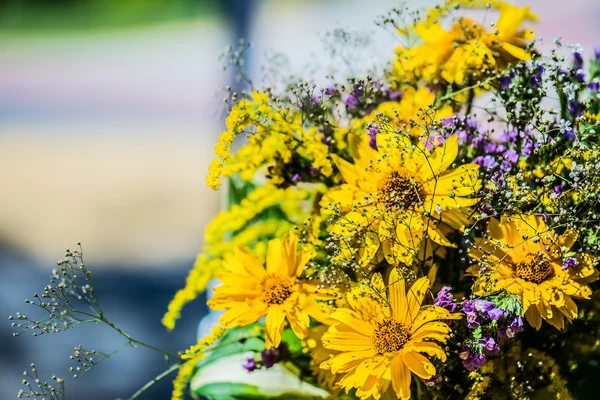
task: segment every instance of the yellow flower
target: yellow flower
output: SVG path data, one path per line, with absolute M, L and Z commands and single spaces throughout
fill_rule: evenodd
M 465 164 L 454 169 L 450 168 L 458 153 L 457 136 L 450 136 L 443 145 L 430 151 L 420 144 L 414 146 L 406 136 L 391 134 L 377 134 L 377 151 L 370 147 L 365 135 L 353 142 L 354 165 L 336 156 L 334 160 L 346 183 L 326 193 L 321 203 L 325 210 L 339 217 L 331 229 L 332 236 L 339 240 L 341 249 L 347 244 L 350 249 L 357 246 L 351 240 L 359 238 L 362 242 L 358 254 L 359 265 L 366 266 L 374 259 L 381 247 L 388 262 L 393 265 L 400 263 L 410 265 L 416 260 L 423 260 L 433 249 L 426 236 L 438 245 L 456 247 L 445 236 L 449 229 L 460 229 L 469 222 L 469 207 L 479 202 L 473 195 L 482 187 L 478 174 L 478 164 Z
M 492 1 L 491 6 L 499 10 L 499 16 L 490 33 L 483 26 L 468 18 L 461 17 L 456 19 L 448 32 L 443 28 L 441 19 L 449 13 L 450 8 L 435 8 L 425 20 L 415 25 L 414 30 L 422 42 L 419 46 L 408 48 L 399 46 L 396 50 L 398 57 L 394 64 L 394 74 L 402 79 L 415 80 L 421 79 L 432 80 L 440 75 L 447 82 L 461 85 L 472 80 L 473 85 L 477 79 L 490 76 L 500 68 L 516 61 L 530 59 L 530 55 L 526 50 L 527 42 L 534 38 L 533 29 L 520 30 L 521 25 L 527 20 L 534 21 L 538 18 L 526 7 L 519 7 L 500 1 Z M 472 2 L 471 7 L 482 8 L 486 2 Z
M 432 355 L 442 361 L 446 361 L 446 353 L 435 341 L 445 343 L 451 331 L 444 320 L 461 318 L 458 314 L 452 314 L 438 306 L 421 306 L 429 285 L 428 278 L 420 278 L 406 294 L 405 282 L 394 268 L 389 275 L 388 294 L 380 274 L 375 274 L 371 281 L 371 292 L 374 296 L 347 296 L 351 308 L 339 308 L 330 316 L 338 322 L 331 326 L 323 338 L 323 347 L 340 352 L 321 364 L 321 368 L 330 370 L 333 374 L 340 373 L 344 374 L 338 384 L 348 390 L 356 388 L 356 395 L 362 399 L 372 398 L 379 399 L 391 388 L 399 399 L 409 399 L 411 395 L 410 386 L 412 373 L 423 379 L 428 379 L 436 374 L 435 366 L 422 354 Z
M 301 339 L 305 337 L 309 324 L 309 314 L 321 314 L 322 312 L 316 300 L 329 298 L 317 293 L 315 286 L 302 282 L 298 279 L 309 260 L 311 253 L 303 249 L 297 256 L 298 238 L 292 232 L 282 240 L 276 239 L 269 241 L 265 269 L 258 260 L 245 249 L 238 248 L 223 259 L 224 272 L 216 276 L 223 284 L 215 289 L 214 295 L 207 303 L 213 310 L 226 309 L 219 322 L 226 328 L 254 323 L 266 315 L 266 348 L 279 346 L 286 318 L 294 333 Z
M 472 271 L 479 274 L 473 290 L 478 294 L 500 289 L 519 295 L 522 301 L 527 321 L 538 330 L 541 326 L 542 318 L 558 329 L 564 328 L 564 317 L 570 322 L 578 316 L 578 309 L 573 299 L 589 299 L 592 292 L 587 283 L 598 280 L 598 271 L 592 266 L 597 263 L 597 259 L 589 254 L 578 253 L 571 256 L 576 260 L 576 265 L 563 269 L 563 265 L 569 251 L 577 239 L 577 233 L 568 230 L 560 236 L 546 225 L 540 216 L 527 215 L 511 216 L 503 216 L 500 220 L 492 219 L 489 223 L 487 229 L 491 239 L 479 239 L 475 247 L 470 250 L 470 256 L 480 261 Z
M 435 102 L 435 95 L 429 88 L 421 88 L 417 90 L 412 87 L 408 87 L 403 93 L 402 99 L 398 102 L 386 102 L 381 104 L 364 119 L 366 123 L 373 121 L 378 113 L 390 119 L 390 126 L 395 129 L 399 129 L 405 132 L 410 132 L 411 136 L 418 137 L 423 133 L 428 125 L 435 121 L 452 116 L 452 107 L 445 106 L 438 110 L 431 109 Z

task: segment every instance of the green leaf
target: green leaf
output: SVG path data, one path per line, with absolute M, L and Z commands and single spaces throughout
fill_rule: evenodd
M 250 338 L 242 342 L 232 343 L 218 348 L 211 352 L 197 364 L 197 368 L 202 368 L 221 358 L 235 354 L 245 353 L 249 351 L 259 352 L 265 349 L 265 342 L 257 338 Z
M 282 335 L 282 342 L 285 342 L 291 354 L 294 355 L 298 353 L 303 354 L 303 346 L 301 341 L 294 333 L 290 328 L 286 328 Z
M 203 396 L 210 400 L 237 400 L 268 399 L 269 397 L 259 392 L 258 387 L 246 384 L 238 383 L 211 383 L 213 384 L 208 384 L 199 388 L 194 391 L 195 394 Z

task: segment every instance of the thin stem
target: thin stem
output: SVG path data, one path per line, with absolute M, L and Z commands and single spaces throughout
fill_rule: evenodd
M 126 332 L 105 318 L 101 316 L 101 321 L 105 323 L 115 330 L 131 342 L 147 348 L 161 353 L 169 357 L 179 360 L 182 358 L 178 355 L 156 347 L 136 339 L 132 337 Z
M 133 400 L 137 398 L 147 390 L 155 384 L 181 367 L 183 363 L 178 363 L 180 364 L 175 364 L 170 367 L 166 370 L 161 373 L 148 382 L 137 391 L 130 397 L 126 400 Z
M 417 377 L 416 381 L 417 389 L 417 399 L 419 400 L 423 399 L 423 391 L 422 382 Z
M 131 343 L 135 343 L 136 344 L 158 352 L 164 355 L 177 360 L 181 360 L 181 357 L 178 355 L 156 347 L 136 339 L 131 336 L 126 332 L 107 319 L 101 314 L 99 315 L 94 315 L 86 312 L 78 311 L 76 312 L 94 319 L 98 322 L 102 322 L 106 324 L 116 331 L 124 337 Z

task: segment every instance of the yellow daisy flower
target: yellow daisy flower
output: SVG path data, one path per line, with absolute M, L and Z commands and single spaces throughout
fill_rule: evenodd
M 431 253 L 433 245 L 424 239 L 429 238 L 437 245 L 455 247 L 446 237 L 447 231 L 460 229 L 469 222 L 469 208 L 479 201 L 474 195 L 482 187 L 478 174 L 478 164 L 467 164 L 451 169 L 458 152 L 457 136 L 452 136 L 441 146 L 429 151 L 421 144 L 413 145 L 408 137 L 396 134 L 377 134 L 378 150 L 371 148 L 365 136 L 351 141 L 354 164 L 334 155 L 334 160 L 344 179 L 345 183 L 325 194 L 321 203 L 325 211 L 338 216 L 337 222 L 330 228 L 333 237 L 340 241 L 342 250 L 344 246 L 360 248 L 357 257 L 360 265 L 365 266 L 375 259 L 380 248 L 391 265 L 403 264 L 410 265 L 416 260 L 423 260 Z M 362 244 L 358 245 L 354 241 L 360 240 Z
M 530 11 L 529 7 L 518 7 L 502 1 L 495 1 L 490 5 L 499 10 L 498 19 L 490 32 L 480 24 L 469 18 L 458 18 L 448 31 L 442 27 L 441 18 L 447 14 L 437 9 L 433 10 L 429 18 L 415 26 L 416 33 L 423 42 L 419 45 L 411 48 L 397 47 L 398 57 L 394 64 L 395 74 L 401 78 L 413 79 L 419 77 L 430 80 L 440 74 L 443 79 L 450 83 L 461 85 L 466 83 L 465 78 L 473 74 L 474 80 L 491 75 L 498 69 L 520 60 L 527 60 L 532 57 L 526 50 L 527 42 L 534 38 L 534 29 L 520 29 L 525 21 L 536 21 L 538 17 Z M 476 8 L 484 7 L 486 2 L 471 4 Z
M 330 316 L 338 322 L 331 326 L 323 338 L 323 347 L 340 352 L 321 364 L 321 368 L 328 369 L 334 374 L 344 374 L 338 384 L 347 390 L 357 388 L 356 395 L 362 399 L 380 399 L 390 389 L 401 399 L 409 399 L 411 395 L 410 385 L 412 373 L 423 379 L 429 379 L 437 373 L 435 367 L 423 354 L 434 356 L 442 361 L 446 361 L 446 353 L 435 341 L 445 343 L 451 331 L 444 320 L 461 318 L 458 314 L 452 314 L 439 306 L 421 306 L 429 285 L 428 278 L 421 278 L 406 292 L 405 282 L 394 268 L 389 276 L 389 284 L 387 292 L 380 274 L 374 274 L 371 283 L 370 296 L 347 296 L 351 308 L 339 308 Z
M 577 239 L 577 234 L 569 229 L 560 236 L 546 225 L 540 216 L 526 215 L 519 215 L 510 217 L 504 216 L 499 220 L 492 218 L 488 225 L 487 230 L 491 239 L 478 239 L 475 246 L 470 251 L 470 256 L 478 260 L 478 265 L 473 268 L 473 272 L 479 275 L 473 290 L 478 294 L 500 289 L 519 295 L 522 301 L 527 321 L 538 330 L 541 326 L 542 319 L 559 329 L 563 329 L 565 316 L 570 323 L 579 314 L 574 299 L 589 299 L 592 293 L 587 283 L 598 280 L 598 272 L 594 267 L 598 260 L 589 254 L 578 253 L 569 258 L 567 254 Z
M 266 315 L 266 348 L 279 346 L 286 318 L 294 333 L 301 339 L 305 337 L 310 322 L 309 315 L 319 315 L 323 313 L 317 301 L 330 298 L 318 292 L 316 286 L 298 279 L 311 256 L 310 252 L 304 249 L 297 254 L 298 237 L 291 232 L 283 240 L 277 239 L 269 241 L 266 260 L 266 268 L 245 248 L 237 248 L 234 253 L 224 257 L 223 264 L 225 272 L 216 275 L 223 284 L 215 289 L 214 295 L 207 303 L 212 309 L 219 310 L 226 309 L 220 320 L 220 324 L 227 328 L 254 323 Z
M 427 126 L 433 121 L 438 121 L 444 118 L 450 118 L 453 114 L 452 106 L 444 106 L 437 110 L 431 108 L 435 103 L 435 95 L 429 88 L 421 88 L 417 90 L 412 87 L 408 87 L 403 93 L 402 99 L 398 102 L 391 101 L 382 103 L 364 119 L 367 124 L 376 119 L 377 114 L 381 114 L 390 119 L 390 126 L 395 129 L 399 129 L 405 132 L 409 132 L 411 136 L 418 137 L 424 133 Z

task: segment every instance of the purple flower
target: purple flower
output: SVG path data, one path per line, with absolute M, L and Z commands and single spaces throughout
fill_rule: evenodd
M 291 182 L 293 183 L 297 183 L 297 182 L 301 181 L 302 178 L 300 174 L 299 173 L 295 173 L 291 178 Z
M 531 76 L 531 87 L 535 89 L 539 87 L 541 83 L 544 70 L 543 66 L 537 66 Z
M 482 338 L 478 340 L 478 344 L 482 346 L 485 351 L 488 355 L 493 355 L 497 354 L 500 350 L 498 345 L 494 339 L 495 338 L 489 337 L 482 337 Z
M 570 257 L 564 262 L 561 268 L 563 271 L 566 270 L 574 268 L 578 263 L 577 259 L 573 257 Z
M 504 154 L 504 158 L 514 165 L 518 160 L 518 156 L 519 157 L 517 153 L 514 149 L 508 149 Z
M 462 359 L 463 366 L 470 371 L 472 371 L 482 366 L 486 359 L 485 355 L 477 352 L 474 352 L 471 348 L 469 344 L 466 344 L 463 350 L 460 354 L 460 358 Z
M 513 166 L 513 164 L 506 160 L 503 160 L 500 165 L 500 169 L 507 172 L 511 170 Z
M 451 293 L 449 293 L 452 288 L 448 286 L 444 286 L 437 294 L 434 303 L 434 305 L 441 307 L 452 313 L 457 309 L 457 305 L 454 301 Z
M 370 137 L 369 146 L 375 150 L 377 150 L 377 143 L 376 138 L 378 131 L 378 127 L 369 127 L 368 129 L 368 133 Z
M 531 154 L 532 150 L 534 146 L 533 141 L 528 138 L 524 140 L 524 142 L 521 150 L 523 155 L 528 158 Z
M 433 387 L 438 385 L 442 383 L 442 379 L 439 375 L 435 375 L 431 378 L 427 379 L 421 379 L 424 384 L 429 387 Z
M 257 369 L 258 369 L 258 367 L 256 361 L 253 357 L 248 357 L 244 363 L 242 364 L 243 368 L 247 370 L 249 372 L 251 372 Z
M 514 78 L 514 72 L 511 71 L 510 75 L 500 77 L 499 80 L 500 89 L 504 91 L 508 90 Z
M 502 143 L 514 142 L 516 139 L 518 135 L 518 131 L 516 130 L 503 130 L 498 137 L 498 140 Z
M 277 348 L 271 347 L 270 349 L 266 349 L 261 352 L 261 357 L 263 364 L 267 369 L 273 367 L 277 361 L 279 357 L 279 351 Z
M 495 153 L 497 148 L 497 147 L 496 143 L 492 142 L 488 142 L 490 143 L 485 144 L 484 148 L 484 152 L 487 153 Z
M 576 118 L 580 116 L 583 112 L 585 108 L 579 101 L 575 100 L 569 102 L 569 111 L 572 116 Z
M 466 131 L 462 130 L 459 130 L 455 132 L 456 135 L 458 140 L 458 144 L 461 145 L 468 141 L 468 135 Z
M 337 88 L 335 86 L 331 86 L 327 88 L 326 88 L 324 92 L 325 95 L 329 95 L 329 96 L 333 95 L 337 93 Z
M 485 155 L 487 156 L 479 156 L 474 159 L 474 162 L 482 167 L 486 169 L 492 169 L 497 166 L 497 163 L 494 157 L 489 155 Z
M 462 310 L 466 316 L 467 326 L 470 329 L 474 329 L 479 328 L 480 324 L 478 320 L 478 315 L 476 311 L 474 303 L 469 300 L 464 300 Z
M 499 324 L 498 333 L 498 338 L 512 338 L 516 334 L 521 332 L 524 330 L 523 325 L 523 319 L 519 316 L 515 316 L 511 321 L 507 323 L 503 323 Z
M 394 101 L 398 101 L 402 98 L 402 94 L 403 95 L 401 91 L 394 91 L 390 89 L 387 89 L 387 96 L 390 100 Z
M 563 191 L 563 186 L 561 185 L 555 185 L 553 189 L 554 193 L 559 194 L 561 194 Z
M 347 109 L 351 109 L 355 108 L 358 104 L 359 102 L 357 98 L 355 96 L 351 95 L 346 98 L 345 102 Z
M 594 49 L 595 56 L 596 60 L 599 60 L 600 62 L 600 44 L 599 46 L 595 46 Z
M 600 82 L 592 82 L 588 83 L 588 88 L 592 91 L 600 91 Z

